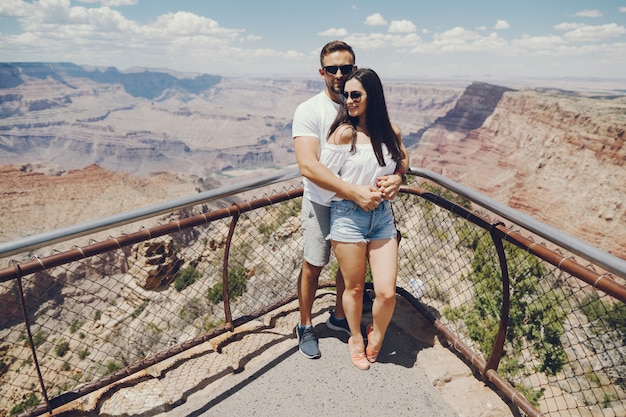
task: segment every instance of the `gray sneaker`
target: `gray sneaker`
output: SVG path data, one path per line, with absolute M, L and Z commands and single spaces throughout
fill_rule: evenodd
M 330 329 L 335 331 L 339 331 L 343 332 L 349 336 L 352 335 L 347 321 L 345 318 L 337 318 L 334 312 L 331 308 L 329 317 L 326 321 L 326 326 Z M 363 337 L 366 342 L 367 340 L 367 335 L 366 326 L 361 325 L 361 332 Z
M 350 332 L 349 326 L 345 318 L 337 318 L 334 313 L 335 312 L 331 308 L 329 317 L 326 321 L 326 326 L 332 330 L 344 332 L 349 336 L 351 335 L 351 330 Z
M 308 358 L 312 359 L 316 359 L 321 357 L 321 353 L 319 349 L 317 337 L 312 326 L 301 327 L 298 325 L 296 325 L 295 332 L 298 340 L 298 344 L 299 350 L 302 354 Z

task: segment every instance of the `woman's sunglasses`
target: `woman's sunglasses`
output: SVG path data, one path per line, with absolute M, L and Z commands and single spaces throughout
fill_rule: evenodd
M 361 97 L 366 94 L 360 91 L 350 91 L 352 92 L 343 91 L 342 94 L 345 99 L 351 98 L 354 102 L 360 101 Z
M 351 64 L 347 65 L 339 65 L 341 66 L 334 65 L 324 66 L 323 68 L 327 74 L 336 74 L 338 70 L 341 70 L 342 75 L 348 75 L 352 73 L 353 71 L 354 66 Z

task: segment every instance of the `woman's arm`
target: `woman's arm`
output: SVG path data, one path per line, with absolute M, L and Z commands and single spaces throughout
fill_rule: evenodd
M 397 164 L 396 171 L 394 174 L 380 177 L 377 182 L 378 187 L 385 199 L 392 200 L 397 196 L 400 187 L 404 180 L 404 175 L 410 166 L 410 160 L 408 152 L 402 140 L 402 134 L 400 129 L 392 123 L 392 127 L 404 156 Z

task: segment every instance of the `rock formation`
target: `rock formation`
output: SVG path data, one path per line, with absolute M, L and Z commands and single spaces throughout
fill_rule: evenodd
M 469 87 L 457 103 L 457 107 L 438 121 L 423 134 L 419 147 L 412 154 L 412 165 L 429 168 L 522 212 L 621 257 L 626 259 L 626 195 L 623 190 L 626 179 L 625 162 L 626 96 L 587 96 L 561 92 L 535 90 L 505 91 L 498 86 L 474 85 Z M 474 103 L 473 107 L 458 109 L 463 102 Z M 498 105 L 488 104 L 487 95 Z M 483 120 L 479 127 L 475 127 L 478 120 Z
M 137 285 L 145 290 L 153 290 L 169 284 L 173 279 L 180 268 L 182 262 L 177 256 L 174 247 L 174 243 L 172 237 L 167 237 L 164 239 L 158 239 L 137 244 L 133 246 L 128 261 L 129 268 L 128 274 L 134 278 Z

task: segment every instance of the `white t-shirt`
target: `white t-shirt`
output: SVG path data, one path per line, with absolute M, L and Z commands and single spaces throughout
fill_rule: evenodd
M 324 91 L 322 91 L 299 105 L 294 114 L 292 125 L 292 134 L 293 138 L 301 136 L 317 137 L 320 141 L 320 150 L 328 144 L 327 139 L 330 127 L 337 116 L 339 104 L 332 101 Z M 321 205 L 330 206 L 330 201 L 328 198 L 329 191 L 322 189 L 304 177 L 303 181 L 304 189 L 303 196 L 316 203 Z

